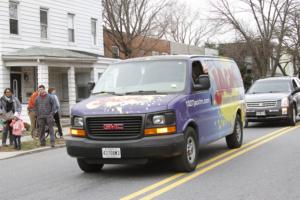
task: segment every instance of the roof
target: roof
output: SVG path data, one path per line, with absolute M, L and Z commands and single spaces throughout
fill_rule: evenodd
M 140 61 L 157 60 L 187 60 L 195 58 L 206 58 L 223 59 L 228 59 L 233 60 L 230 58 L 218 56 L 214 56 L 200 55 L 161 55 L 159 56 L 153 56 L 141 57 L 128 59 L 120 61 L 121 62 L 125 62 Z
M 25 59 L 36 58 L 56 58 L 75 59 L 92 60 L 96 60 L 98 56 L 87 53 L 80 52 L 76 52 L 71 50 L 62 49 L 58 48 L 40 47 L 29 47 L 31 48 L 22 49 L 12 52 L 4 53 L 3 56 L 4 59 L 15 58 L 21 58 Z

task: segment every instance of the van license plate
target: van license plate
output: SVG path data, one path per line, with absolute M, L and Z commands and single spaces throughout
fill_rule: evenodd
M 265 116 L 266 115 L 265 111 L 259 111 L 261 112 L 256 112 L 256 116 Z
M 105 158 L 121 158 L 121 149 L 119 148 L 102 148 L 102 157 Z

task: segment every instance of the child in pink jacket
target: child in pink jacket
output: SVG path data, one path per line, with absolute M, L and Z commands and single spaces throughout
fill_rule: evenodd
M 23 120 L 17 117 L 14 119 L 13 119 L 10 125 L 12 128 L 12 133 L 14 137 L 14 141 L 15 149 L 20 150 L 21 148 L 21 137 L 23 133 L 25 127 L 24 126 Z

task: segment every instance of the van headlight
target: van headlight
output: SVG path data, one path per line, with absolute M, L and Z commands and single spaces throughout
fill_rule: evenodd
M 286 98 L 281 99 L 281 107 L 289 107 L 289 101 L 288 97 L 284 97 Z
M 148 114 L 147 117 L 146 123 L 146 127 L 160 126 L 167 125 L 174 125 L 176 123 L 176 119 L 175 112 L 173 111 L 164 111 L 166 112 L 152 113 Z
M 84 122 L 83 118 L 81 117 L 74 117 L 73 120 L 73 126 L 75 127 L 79 127 L 83 128 Z
M 160 135 L 171 134 L 176 133 L 177 128 L 176 127 L 176 116 L 175 111 L 166 111 L 162 112 L 156 113 L 151 113 L 147 114 L 146 118 L 146 122 L 145 126 L 144 135 L 149 136 Z
M 156 125 L 164 125 L 166 121 L 165 118 L 165 116 L 163 115 L 154 115 L 152 119 L 153 124 Z

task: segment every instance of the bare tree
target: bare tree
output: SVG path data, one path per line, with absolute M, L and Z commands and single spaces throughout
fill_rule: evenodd
M 285 63 L 285 66 L 282 66 L 280 60 L 283 55 L 287 53 L 284 47 L 284 38 L 288 36 L 289 24 L 289 23 L 292 18 L 292 14 L 295 10 L 297 7 L 296 1 L 292 0 L 286 0 L 285 4 L 280 5 L 283 7 L 274 6 L 275 9 L 278 10 L 279 15 L 278 13 L 279 18 L 277 26 L 275 26 L 275 37 L 277 41 L 276 42 L 275 51 L 272 55 L 273 60 L 272 73 L 271 75 L 274 76 L 276 71 L 276 68 L 279 67 L 283 74 L 286 75 L 285 73 L 285 69 L 288 63 L 289 62 Z
M 265 77 L 268 71 L 268 67 L 272 64 L 271 76 L 275 76 L 276 68 L 279 67 L 284 75 L 285 73 L 279 62 L 282 55 L 282 49 L 283 39 L 287 32 L 287 27 L 286 27 L 291 8 L 294 0 L 239 0 L 238 3 L 243 5 L 243 9 L 235 10 L 229 0 L 218 0 L 212 3 L 216 11 L 216 19 L 221 23 L 231 25 L 234 29 L 246 43 L 250 51 L 255 63 L 254 67 L 254 71 L 256 78 Z M 247 17 L 241 18 L 240 13 L 246 14 Z M 271 58 L 274 62 L 270 63 Z
M 166 26 L 167 26 L 166 22 L 157 19 L 159 15 L 168 4 L 168 0 L 162 0 L 154 2 L 151 0 L 102 0 L 103 8 L 103 15 L 104 27 L 109 33 L 110 40 L 119 47 L 120 51 L 124 53 L 127 58 L 132 57 L 135 49 L 139 49 L 143 44 L 146 37 L 151 37 L 160 38 L 164 35 Z
M 191 8 L 187 6 L 187 4 L 175 2 L 169 6 L 166 13 L 167 19 L 169 23 L 166 33 L 166 37 L 171 40 L 175 42 L 182 43 L 192 46 L 198 46 L 204 41 L 206 36 L 213 35 L 216 29 L 209 26 L 209 22 L 202 16 L 200 12 L 194 12 Z
M 287 51 L 287 53 L 291 55 L 292 59 L 291 62 L 293 63 L 293 67 L 294 75 L 299 75 L 300 71 L 300 3 L 295 5 L 296 6 L 292 13 L 291 18 L 291 19 L 289 22 L 288 28 L 288 32 L 287 36 L 284 41 L 285 47 Z

